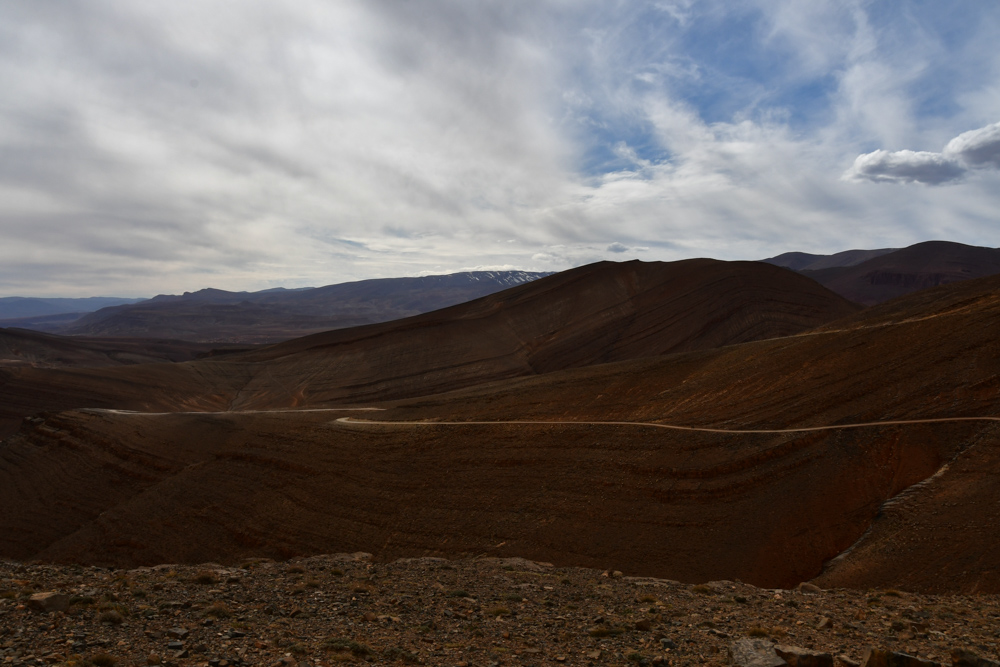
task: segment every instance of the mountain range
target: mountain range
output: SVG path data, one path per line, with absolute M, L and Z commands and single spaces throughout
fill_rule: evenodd
M 401 320 L 334 331 L 191 361 L 95 367 L 17 363 L 0 369 L 0 543 L 0 557 L 127 566 L 168 562 L 230 562 L 250 556 L 280 557 L 366 550 L 382 560 L 405 556 L 516 555 L 568 565 L 597 566 L 691 582 L 734 578 L 766 587 L 789 587 L 806 580 L 830 587 L 892 587 L 924 591 L 999 592 L 1000 558 L 992 547 L 1000 537 L 992 512 L 1000 497 L 1000 345 L 993 334 L 1000 311 L 1000 275 L 947 283 L 864 309 L 803 275 L 765 263 L 691 260 L 671 263 L 599 263 L 549 276 L 463 304 Z
M 464 302 L 548 275 L 521 271 L 477 271 L 445 275 L 367 280 L 315 288 L 273 289 L 255 292 L 232 292 L 215 289 L 206 289 L 181 295 L 162 295 L 136 303 L 105 307 L 89 314 L 0 322 L 0 326 L 29 328 L 57 334 L 75 336 L 174 339 L 203 343 L 271 343 L 322 331 L 398 319 Z
M 246 347 L 35 335 L 9 331 L 0 383 L 0 558 L 131 567 L 170 562 L 233 562 L 250 557 L 284 558 L 321 553 L 367 551 L 384 560 L 407 556 L 514 556 L 694 582 L 729 579 L 776 589 L 810 581 L 820 586 L 972 593 L 1000 593 L 1000 529 L 993 515 L 1000 496 L 1000 345 L 994 333 L 1000 312 L 1000 275 L 957 279 L 990 268 L 991 250 L 924 244 L 835 268 L 871 270 L 935 256 L 925 267 L 943 267 L 942 250 L 981 262 L 944 283 L 864 308 L 801 273 L 763 262 L 601 262 L 533 280 L 465 303 L 403 319 L 318 333 L 276 344 Z
M 827 256 L 801 253 L 788 253 L 762 261 L 795 270 L 813 279 L 849 300 L 865 305 L 873 305 L 927 288 L 1000 273 L 1000 249 L 971 246 L 951 242 L 931 241 L 901 249 L 851 250 Z

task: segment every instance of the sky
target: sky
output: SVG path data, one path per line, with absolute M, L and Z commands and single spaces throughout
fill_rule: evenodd
M 147 296 L 213 287 L 234 290 L 322 285 L 361 279 L 503 269 L 556 271 L 600 260 L 758 259 L 793 250 L 826 254 L 853 248 L 901 247 L 934 238 L 996 248 L 1000 221 L 1000 8 L 996 0 L 635 0 L 181 0 L 8 0 L 0 4 L 0 296 Z

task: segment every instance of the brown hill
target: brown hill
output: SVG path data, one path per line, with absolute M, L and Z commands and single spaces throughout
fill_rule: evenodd
M 866 305 L 872 305 L 927 288 L 1000 273 L 1000 249 L 971 246 L 951 242 L 930 241 L 880 255 L 857 264 L 812 270 L 816 263 L 801 272 L 851 301 Z
M 578 338 L 536 334 L 517 361 L 561 359 L 573 368 L 375 405 L 385 411 L 353 415 L 382 421 L 493 422 L 473 424 L 367 424 L 336 421 L 344 413 L 315 411 L 161 414 L 73 411 L 33 418 L 0 452 L 0 556 L 124 564 L 214 560 L 364 550 L 381 558 L 429 554 L 518 555 L 565 564 L 594 565 L 690 581 L 733 578 L 767 586 L 786 586 L 820 575 L 826 563 L 855 546 L 823 574 L 823 583 L 1000 592 L 1000 558 L 992 547 L 1000 536 L 993 514 L 997 482 L 993 451 L 1000 429 L 997 421 L 912 421 L 1000 415 L 1000 344 L 992 333 L 1000 310 L 1000 276 L 924 291 L 802 334 L 657 357 L 583 366 L 643 339 L 660 343 L 660 336 L 619 335 L 598 354 Z M 374 352 L 384 348 L 397 365 L 395 385 L 360 385 L 369 395 L 431 391 L 442 385 L 443 371 L 424 382 L 410 379 L 415 368 L 437 369 L 435 358 L 398 343 L 393 328 L 378 326 L 299 341 L 223 361 L 104 370 L 119 383 L 145 370 L 149 396 L 167 390 L 165 370 L 184 370 L 190 389 L 208 381 L 218 393 L 190 394 L 203 410 L 210 404 L 331 405 L 369 362 L 373 378 L 392 366 Z M 455 310 L 449 324 L 426 315 L 407 323 L 416 339 L 462 351 L 452 325 L 471 335 L 502 330 L 477 349 L 504 350 L 511 327 L 531 325 L 512 316 L 528 289 L 548 290 L 541 282 L 512 290 L 498 308 L 494 298 Z M 598 297 L 623 293 L 638 299 L 644 265 L 602 267 L 626 278 L 611 289 L 582 270 L 551 278 L 552 295 L 584 294 L 585 298 L 548 299 L 549 311 L 564 314 L 554 332 L 574 331 L 572 312 L 603 323 Z M 757 433 L 670 430 L 637 424 L 503 422 L 646 422 Z M 513 364 L 482 355 L 474 362 L 494 379 Z M 637 316 L 619 320 L 623 332 L 644 330 Z M 477 315 L 495 318 L 496 327 L 473 328 Z M 932 568 L 948 556 L 963 566 L 941 571 Z M 458 362 L 458 378 L 472 377 Z M 767 432 L 812 427 L 813 431 Z
M 707 259 L 668 263 L 599 263 L 554 275 L 472 302 L 400 321 L 319 334 L 245 354 L 158 369 L 109 369 L 105 371 L 13 369 L 0 378 L 0 433 L 17 425 L 22 416 L 45 410 L 62 410 L 77 407 L 109 407 L 159 411 L 183 405 L 191 409 L 257 409 L 311 406 L 418 396 L 496 380 L 597 363 L 699 349 L 797 333 L 857 311 L 857 307 L 807 279 L 780 268 L 753 262 L 730 263 Z
M 153 363 L 188 361 L 212 355 L 247 350 L 248 346 L 198 344 L 183 341 L 113 338 L 65 337 L 23 329 L 0 328 L 0 366 L 30 365 L 44 367 L 101 367 Z
M 104 308 L 62 327 L 57 324 L 45 330 L 74 335 L 170 338 L 206 342 L 253 343 L 272 343 L 313 333 L 399 319 L 465 302 L 534 280 L 549 274 L 518 271 L 477 271 L 434 276 L 376 279 L 294 290 L 274 289 L 257 292 L 232 292 L 210 288 L 181 295 L 163 295 L 135 304 Z

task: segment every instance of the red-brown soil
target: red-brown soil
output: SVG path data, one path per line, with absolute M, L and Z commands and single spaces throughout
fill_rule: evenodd
M 180 362 L 239 351 L 247 351 L 248 346 L 191 343 L 184 341 L 116 338 L 65 337 L 22 329 L 0 328 L 0 366 L 67 367 L 93 368 L 153 363 Z
M 491 381 L 604 362 L 653 356 L 798 333 L 857 311 L 857 307 L 794 272 L 760 263 L 691 260 L 673 263 L 599 263 L 538 280 L 489 297 L 401 321 L 318 334 L 251 353 L 165 367 L 94 370 L 62 369 L 0 369 L 0 436 L 16 427 L 22 416 L 45 410 L 60 410 L 78 407 L 116 407 L 135 410 L 178 410 L 260 409 L 325 405 L 419 396 Z
M 1000 613 L 998 596 L 930 596 L 893 591 L 774 591 L 727 580 L 692 586 L 668 580 L 615 576 L 613 571 L 561 567 L 517 558 L 444 560 L 425 558 L 374 564 L 365 554 L 334 554 L 281 563 L 248 559 L 229 567 L 211 564 L 118 570 L 0 562 L 0 659 L 12 667 L 46 663 L 77 667 L 115 660 L 121 665 L 198 665 L 327 666 L 346 663 L 453 665 L 629 665 L 721 667 L 728 664 L 731 647 L 749 636 L 828 653 L 827 664 L 858 665 L 870 647 L 906 653 L 897 663 L 953 667 L 953 650 L 967 651 L 966 666 L 997 659 L 996 619 Z M 65 612 L 40 613 L 29 610 L 31 594 L 58 590 L 69 604 Z
M 345 414 L 387 421 L 617 420 L 740 429 L 774 429 L 927 418 L 1000 416 L 1000 344 L 993 333 L 1000 310 L 1000 277 L 969 281 L 906 297 L 794 336 L 683 352 L 693 341 L 732 342 L 753 328 L 753 317 L 705 327 L 703 316 L 693 324 L 642 302 L 644 265 L 623 265 L 618 283 L 577 270 L 441 313 L 349 332 L 334 332 L 219 361 L 95 371 L 67 370 L 13 377 L 1 388 L 8 394 L 31 379 L 59 377 L 62 401 L 71 379 L 82 393 L 90 378 L 105 382 L 104 407 L 145 401 L 167 410 L 190 409 L 350 407 L 352 396 L 370 397 L 381 413 L 227 411 L 214 414 L 131 414 L 83 410 L 40 416 L 0 447 L 0 554 L 16 558 L 134 565 L 364 550 L 381 559 L 423 554 L 517 555 L 569 565 L 608 567 L 691 582 L 725 578 L 782 587 L 821 575 L 824 565 L 866 536 L 819 579 L 831 585 L 887 585 L 924 590 L 1000 592 L 999 526 L 993 521 L 997 482 L 991 449 L 1000 431 L 998 422 L 960 422 L 838 428 L 807 433 L 741 434 L 673 432 L 636 425 L 372 425 L 336 421 Z M 674 302 L 692 308 L 704 303 L 706 292 L 674 290 L 678 281 L 660 279 L 661 295 L 695 294 Z M 473 384 L 477 368 L 487 382 L 443 394 L 450 351 L 454 385 Z M 530 290 L 548 296 L 549 321 L 528 307 Z M 585 342 L 602 334 L 607 313 L 620 315 L 601 347 Z M 937 568 L 947 553 L 960 557 L 961 567 Z M 122 398 L 130 382 L 135 398 Z

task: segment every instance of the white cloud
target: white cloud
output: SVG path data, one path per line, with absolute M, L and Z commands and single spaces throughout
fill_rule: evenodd
M 935 23 L 952 15 L 930 3 L 890 5 L 873 19 L 863 0 L 744 0 L 500 1 L 299 0 L 204 0 L 193 7 L 161 0 L 67 0 L 57 13 L 49 2 L 0 3 L 0 239 L 0 294 L 143 295 L 213 286 L 232 289 L 308 285 L 482 265 L 550 271 L 635 251 L 660 261 L 708 255 L 728 259 L 767 256 L 790 250 L 829 252 L 855 246 L 899 246 L 933 237 L 980 244 L 993 237 L 1000 191 L 993 177 L 998 158 L 995 126 L 981 127 L 1000 116 L 998 20 L 982 3 L 957 0 L 949 40 Z M 839 177 L 857 157 L 852 173 L 863 179 L 954 183 L 951 188 L 857 188 Z M 874 146 L 908 147 L 912 152 L 869 152 Z M 979 176 L 954 179 L 954 164 Z
M 1000 122 L 978 129 L 962 133 L 947 144 L 944 150 L 945 155 L 951 156 L 974 168 L 989 168 L 1000 169 Z
M 844 175 L 846 180 L 901 183 L 915 182 L 931 185 L 939 185 L 961 180 L 970 169 L 1000 169 L 1000 122 L 979 129 L 965 132 L 949 141 L 942 153 L 922 151 L 903 150 L 894 152 L 879 150 L 858 156 L 853 165 Z
M 939 153 L 922 151 L 918 152 L 907 150 L 892 152 L 884 150 L 879 150 L 857 157 L 851 169 L 844 176 L 850 180 L 866 180 L 876 182 L 916 182 L 933 185 L 937 185 L 960 179 L 966 172 L 965 167 L 956 160 Z

